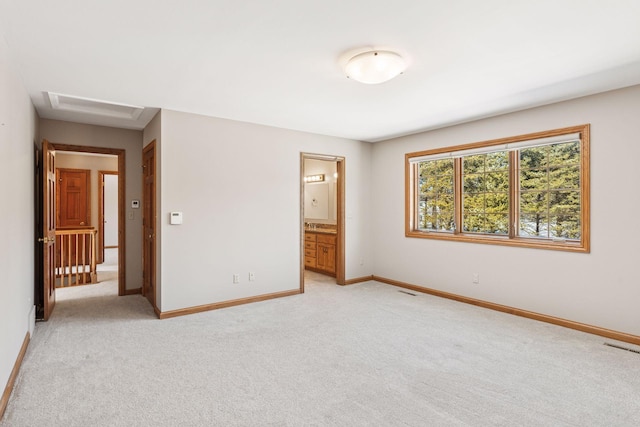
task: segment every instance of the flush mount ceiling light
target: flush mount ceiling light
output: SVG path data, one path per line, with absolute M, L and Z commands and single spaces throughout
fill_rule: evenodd
M 390 80 L 400 74 L 407 68 L 404 59 L 398 54 L 394 52 L 381 50 L 371 50 L 354 56 L 348 61 L 345 67 L 345 72 L 348 77 L 362 83 L 369 84 L 378 84 Z

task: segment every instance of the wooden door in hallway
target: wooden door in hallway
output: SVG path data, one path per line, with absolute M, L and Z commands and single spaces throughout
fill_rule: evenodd
M 143 155 L 143 280 L 142 293 L 149 301 L 153 307 L 157 310 L 156 301 L 156 225 L 156 188 L 155 165 L 155 139 L 143 149 Z
M 57 187 L 56 201 L 57 221 L 57 228 L 83 227 L 90 225 L 90 181 L 91 171 L 83 169 L 56 169 Z
M 42 238 L 38 239 L 43 243 L 43 268 L 44 272 L 43 277 L 44 286 L 43 311 L 43 319 L 48 320 L 52 312 L 55 305 L 55 246 L 56 238 L 55 234 L 56 226 L 56 180 L 55 157 L 55 150 L 50 145 L 48 141 L 44 140 L 42 146 L 42 182 L 43 200 L 42 209 L 43 213 L 42 224 Z

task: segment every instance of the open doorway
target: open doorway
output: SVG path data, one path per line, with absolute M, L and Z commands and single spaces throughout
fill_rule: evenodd
M 98 263 L 104 263 L 105 259 L 105 250 L 118 249 L 118 174 L 117 169 L 108 171 L 102 170 L 98 170 Z M 110 255 L 118 251 L 108 251 Z
M 315 282 L 345 284 L 345 260 L 344 205 L 345 161 L 344 157 L 305 153 L 301 153 L 301 160 L 301 292 L 304 292 L 305 280 Z
M 88 290 L 68 290 L 80 285 L 99 285 L 102 294 L 118 295 L 118 156 L 111 154 L 62 150 L 58 149 L 56 153 L 56 219 L 57 246 L 56 253 L 60 253 L 57 266 L 60 271 L 60 261 L 66 264 L 77 264 L 62 268 L 72 275 L 70 281 L 65 277 L 57 277 L 56 287 L 63 293 L 73 292 L 79 296 Z M 80 265 L 87 265 L 84 269 L 92 272 L 89 276 L 89 280 L 77 282 L 74 278 L 73 271 L 81 268 Z M 95 267 L 90 264 L 95 256 Z
M 43 141 L 43 156 L 55 158 L 55 169 L 52 161 L 49 174 L 55 173 L 51 191 L 43 192 L 41 188 L 35 190 L 43 200 L 41 208 L 37 209 L 37 217 L 48 219 L 46 223 L 53 226 L 55 237 L 42 238 L 38 240 L 53 250 L 48 262 L 36 263 L 36 269 L 42 269 L 42 274 L 35 274 L 39 278 L 49 278 L 49 280 L 37 280 L 35 292 L 39 318 L 46 320 L 50 315 L 56 300 L 55 291 L 63 287 L 76 288 L 81 284 L 111 281 L 114 294 L 125 295 L 124 198 L 125 178 L 124 174 L 125 150 L 97 147 L 75 146 Z M 100 171 L 115 171 L 117 179 L 115 206 L 117 217 L 116 247 L 112 248 L 114 252 L 107 254 L 99 253 L 98 249 L 105 245 L 98 235 L 99 223 L 103 206 L 99 201 Z M 40 221 L 36 228 L 44 228 L 44 221 Z M 37 176 L 44 177 L 45 173 L 41 170 Z M 50 197 L 42 197 L 45 192 Z

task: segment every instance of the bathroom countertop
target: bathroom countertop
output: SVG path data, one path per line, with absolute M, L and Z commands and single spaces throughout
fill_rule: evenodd
M 317 233 L 324 234 L 337 234 L 337 230 L 335 229 L 330 229 L 318 228 L 314 229 L 305 227 L 305 232 Z

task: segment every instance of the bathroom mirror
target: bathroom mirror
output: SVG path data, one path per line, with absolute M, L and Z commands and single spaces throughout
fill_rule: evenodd
M 330 224 L 336 224 L 337 188 L 336 182 L 337 178 L 337 162 L 331 161 L 312 159 L 305 159 L 304 170 L 305 179 L 304 204 L 304 208 L 305 222 L 312 222 Z M 318 181 L 318 176 L 322 176 L 323 181 Z

